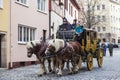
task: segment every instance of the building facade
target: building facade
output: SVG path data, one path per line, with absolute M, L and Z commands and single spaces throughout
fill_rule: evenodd
M 95 17 L 94 15 L 95 20 L 99 22 L 99 23 L 92 26 L 92 29 L 96 30 L 97 32 L 98 30 L 99 36 L 99 37 L 102 41 L 104 38 L 107 42 L 118 43 L 120 36 L 119 38 L 120 32 L 120 1 L 118 0 L 103 0 L 99 1 L 96 0 L 94 1 L 98 1 L 97 2 L 94 7 L 94 11 Z M 86 12 L 87 10 L 87 0 L 85 0 L 84 3 L 85 7 L 84 8 Z
M 49 32 L 49 11 L 48 6 L 49 0 L 10 0 L 10 24 L 11 22 L 10 27 L 10 57 L 9 61 L 10 67 L 18 67 L 22 65 L 22 66 L 32 64 L 30 63 L 35 63 L 36 59 L 36 56 L 31 57 L 33 58 L 28 58 L 27 55 L 26 42 L 34 40 L 40 40 L 40 39 L 42 36 L 43 30 L 46 30 L 47 32 L 47 38 L 49 35 L 48 36 Z
M 3 67 L 7 67 L 8 65 L 7 66 L 8 60 L 8 54 L 6 53 L 9 53 L 9 32 L 8 29 L 9 31 L 8 25 L 9 27 L 9 11 L 8 13 L 9 10 L 9 6 L 8 8 L 9 4 L 8 0 L 0 0 L 0 68 Z

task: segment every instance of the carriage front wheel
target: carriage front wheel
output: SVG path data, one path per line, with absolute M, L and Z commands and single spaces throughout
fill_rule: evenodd
M 97 55 L 97 59 L 98 67 L 102 67 L 103 59 L 103 50 L 101 49 L 99 49 Z
M 90 72 L 93 68 L 93 56 L 90 52 L 87 56 L 87 68 Z

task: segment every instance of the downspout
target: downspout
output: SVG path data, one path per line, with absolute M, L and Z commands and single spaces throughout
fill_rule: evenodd
M 13 66 L 12 62 L 12 58 L 11 54 L 12 56 L 11 51 L 11 25 L 12 27 L 11 22 L 11 0 L 10 1 L 10 32 L 9 36 L 10 40 L 10 48 L 9 46 L 10 50 L 10 62 L 9 69 L 12 69 L 12 64 Z
M 64 18 L 66 14 L 65 13 L 65 8 L 66 4 L 65 0 L 64 1 L 64 6 L 63 4 L 64 8 Z
M 49 38 L 51 38 L 51 12 L 52 4 L 52 0 L 49 0 Z

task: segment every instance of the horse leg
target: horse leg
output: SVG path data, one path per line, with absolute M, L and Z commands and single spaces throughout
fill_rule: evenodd
M 44 70 L 44 62 L 42 60 L 38 60 L 40 61 L 40 72 L 39 70 L 38 76 L 42 76 L 43 75 L 45 71 Z
M 49 72 L 52 72 L 51 64 L 51 60 L 49 58 L 48 61 L 48 68 Z
M 80 56 L 78 64 L 79 69 L 83 68 L 82 67 L 82 60 L 81 56 Z
M 72 68 L 70 67 L 70 63 L 71 62 L 67 61 L 67 67 L 69 72 L 68 73 L 68 74 L 72 74 Z
M 59 61 L 58 71 L 57 75 L 60 76 L 62 76 L 62 60 L 60 58 Z
M 55 73 L 57 68 L 58 68 L 58 64 L 56 60 L 56 57 L 53 57 L 52 60 L 53 69 L 52 73 Z
M 65 62 L 63 59 L 62 64 L 62 70 L 63 70 Z
M 73 64 L 74 69 L 73 67 L 74 70 L 74 73 L 77 73 L 79 69 L 77 62 L 77 59 L 74 58 L 73 60 L 74 66 Z
M 44 70 L 43 74 L 46 74 L 47 72 L 47 70 L 45 66 L 45 59 L 43 59 L 43 70 Z

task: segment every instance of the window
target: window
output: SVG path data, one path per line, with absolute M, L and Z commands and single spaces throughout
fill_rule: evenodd
M 3 0 L 0 0 L 0 8 L 3 8 Z
M 65 0 L 65 9 L 68 10 L 68 0 Z
M 71 5 L 71 16 L 73 16 L 73 7 Z
M 94 28 L 91 29 L 94 30 L 95 30 L 95 26 Z
M 102 9 L 104 10 L 105 9 L 105 5 L 102 5 Z
M 71 12 L 71 6 L 69 2 L 69 15 Z
M 100 6 L 98 4 L 97 6 L 97 10 L 100 10 Z
M 106 31 L 106 27 L 103 27 L 103 31 Z
M 45 0 L 38 0 L 38 10 L 43 11 L 41 12 L 45 12 Z
M 98 32 L 100 32 L 100 27 L 98 27 Z
M 27 4 L 27 0 L 15 0 L 18 2 L 26 5 Z
M 75 20 L 76 18 L 76 9 L 75 11 Z
M 100 20 L 100 16 L 98 14 L 97 19 L 99 22 Z
M 106 21 L 106 17 L 104 16 L 102 16 L 102 21 L 106 22 L 104 21 Z
M 29 26 L 18 25 L 18 41 L 21 42 L 26 42 L 30 41 L 35 40 L 35 28 L 27 27 Z

